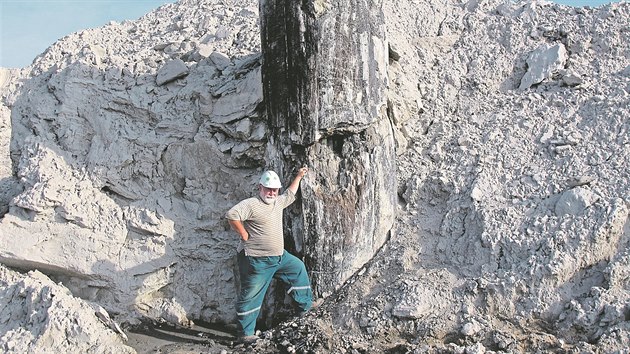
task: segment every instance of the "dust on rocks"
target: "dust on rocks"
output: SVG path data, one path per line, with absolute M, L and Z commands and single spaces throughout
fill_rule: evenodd
M 621 2 L 594 8 L 574 8 L 541 1 L 383 1 L 390 47 L 388 109 L 396 137 L 399 202 L 395 229 L 384 247 L 336 292 L 326 295 L 323 305 L 302 318 L 290 318 L 264 331 L 251 347 L 237 343 L 229 327 L 213 328 L 203 323 L 230 323 L 234 304 L 233 240 L 220 221 L 220 209 L 247 195 L 264 157 L 266 130 L 257 108 L 262 100 L 257 2 L 181 0 L 136 20 L 70 35 L 56 43 L 21 72 L 0 69 L 2 164 L 0 179 L 0 262 L 23 273 L 0 266 L 0 348 L 7 352 L 350 353 L 624 352 L 630 339 L 630 202 L 630 60 L 629 3 Z M 144 316 L 156 321 L 148 325 L 138 321 Z

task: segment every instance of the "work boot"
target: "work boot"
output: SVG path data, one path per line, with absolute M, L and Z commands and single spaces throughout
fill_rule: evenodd
M 318 298 L 313 301 L 311 306 L 311 310 L 316 308 L 320 306 L 324 301 L 324 298 Z
M 247 345 L 248 346 L 255 343 L 258 339 L 261 339 L 256 335 L 248 335 L 246 336 L 240 336 L 238 339 L 238 343 Z
M 298 313 L 298 316 L 301 317 L 305 316 L 308 312 L 312 311 L 322 304 L 324 300 L 323 298 L 318 298 L 312 302 L 311 307 L 309 310 L 303 310 Z

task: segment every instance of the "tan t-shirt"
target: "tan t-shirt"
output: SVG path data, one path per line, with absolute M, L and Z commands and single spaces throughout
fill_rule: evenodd
M 283 227 L 283 210 L 295 201 L 296 198 L 293 192 L 288 189 L 271 204 L 267 204 L 258 197 L 249 198 L 242 201 L 230 209 L 225 215 L 228 220 L 240 220 L 244 226 L 249 235 L 249 239 L 246 241 L 241 240 L 238 247 L 238 251 L 245 250 L 245 255 L 258 257 L 263 256 L 278 256 L 282 255 L 284 250 Z

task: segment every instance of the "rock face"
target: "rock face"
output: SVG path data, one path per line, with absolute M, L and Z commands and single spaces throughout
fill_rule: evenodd
M 287 220 L 287 229 L 291 230 L 297 252 L 304 254 L 316 293 L 330 293 L 367 262 L 384 242 L 393 226 L 396 197 L 395 157 L 392 127 L 386 113 L 387 65 L 388 55 L 381 2 L 338 1 L 327 3 L 316 1 L 302 3 L 280 0 L 261 2 L 261 31 L 263 54 L 262 78 L 270 132 L 268 163 L 289 179 L 300 165 L 308 165 L 312 171 L 302 183 L 301 208 Z
M 134 349 L 124 344 L 126 336 L 101 307 L 76 298 L 62 285 L 56 284 L 39 271 L 32 271 L 27 274 L 21 274 L 0 265 L 0 342 L 3 353 L 43 353 L 66 352 L 103 353 L 137 353 Z
M 267 129 L 259 110 L 262 98 L 257 2 L 241 3 L 183 1 L 165 6 L 134 22 L 114 23 L 64 38 L 35 60 L 22 87 L 3 99 L 11 113 L 11 155 L 15 172 L 8 174 L 20 179 L 10 194 L 13 198 L 0 223 L 0 262 L 21 269 L 38 269 L 66 285 L 77 296 L 102 304 L 107 310 L 130 319 L 145 316 L 188 325 L 190 318 L 229 323 L 233 317 L 235 287 L 234 264 L 236 237 L 229 232 L 222 216 L 231 205 L 250 195 L 264 157 Z M 10 186 L 8 176 L 2 186 Z
M 9 100 L 17 89 L 20 76 L 20 70 L 0 68 L 0 90 L 4 98 L 0 104 L 0 216 L 7 213 L 10 202 L 21 190 L 19 182 L 14 173 L 14 168 L 12 165 L 9 152 L 9 148 L 11 141 L 11 110 L 3 101 Z
M 194 319 L 230 323 L 234 315 L 236 238 L 221 217 L 231 205 L 255 193 L 257 178 L 264 167 L 275 167 L 287 179 L 300 164 L 309 164 L 312 172 L 303 182 L 301 199 L 287 217 L 288 246 L 302 254 L 310 267 L 319 293 L 332 293 L 317 311 L 264 334 L 280 351 L 343 352 L 513 352 L 625 352 L 630 335 L 630 204 L 630 103 L 629 3 L 617 3 L 597 8 L 571 8 L 544 2 L 413 0 L 362 3 L 315 1 L 296 9 L 288 2 L 262 2 L 289 12 L 281 21 L 288 28 L 261 38 L 278 45 L 262 52 L 257 1 L 182 0 L 132 21 L 74 34 L 60 40 L 22 71 L 1 71 L 0 137 L 12 142 L 1 141 L 0 192 L 0 263 L 29 273 L 43 285 L 72 291 L 54 306 L 69 308 L 97 303 L 122 321 L 143 316 L 186 325 Z M 1 291 L 24 303 L 23 312 L 2 312 L 2 348 L 25 348 L 13 321 L 57 315 L 23 300 L 19 293 L 37 294 L 19 274 L 1 271 Z M 396 198 L 394 232 L 374 256 L 390 229 L 391 198 Z M 286 53 L 269 59 L 269 49 Z M 71 340 L 82 335 L 68 329 Z

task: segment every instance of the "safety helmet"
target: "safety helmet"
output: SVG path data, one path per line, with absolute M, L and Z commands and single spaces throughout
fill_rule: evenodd
M 277 174 L 273 171 L 265 171 L 262 175 L 259 182 L 261 185 L 267 188 L 281 188 L 281 183 L 279 178 Z

